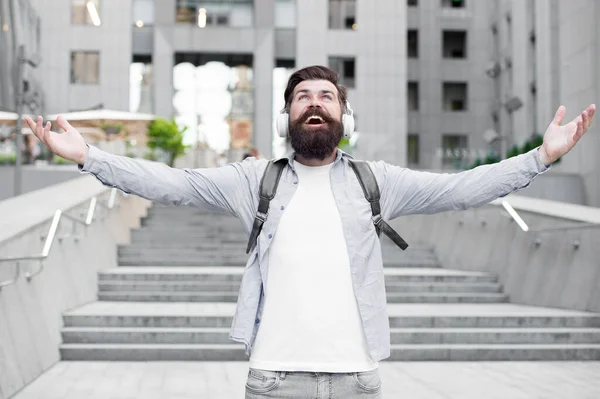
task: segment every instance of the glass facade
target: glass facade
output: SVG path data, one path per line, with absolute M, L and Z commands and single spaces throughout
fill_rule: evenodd
M 254 120 L 254 110 L 253 101 L 254 93 L 253 82 L 252 55 L 245 54 L 176 53 L 176 64 L 173 70 L 173 80 L 175 92 L 173 102 L 177 122 L 182 126 L 188 127 L 183 137 L 185 142 L 201 148 L 209 148 L 217 153 L 224 153 L 230 149 L 241 149 L 249 147 L 252 140 Z
M 150 26 L 154 24 L 155 14 L 155 5 L 154 0 L 133 0 L 132 7 L 133 24 L 139 27 Z
M 72 24 L 77 25 L 88 25 L 99 26 L 101 25 L 100 10 L 100 0 L 72 0 L 71 11 L 71 20 Z
M 196 25 L 200 28 L 221 27 L 237 28 L 253 26 L 254 5 L 252 0 L 226 0 L 222 1 L 182 0 L 176 0 L 176 23 L 189 24 Z
M 75 51 L 71 53 L 71 84 L 99 84 L 99 52 L 89 51 Z

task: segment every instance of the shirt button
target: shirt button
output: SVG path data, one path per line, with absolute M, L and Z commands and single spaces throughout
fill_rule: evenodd
M 256 324 L 259 324 L 260 322 L 259 318 L 258 320 L 257 318 L 255 321 Z
M 270 240 L 272 238 L 272 234 L 269 234 L 268 237 Z
M 283 206 L 282 205 L 280 209 L 283 210 L 284 210 L 285 207 Z
M 293 185 L 294 184 L 298 184 L 298 181 L 294 181 Z

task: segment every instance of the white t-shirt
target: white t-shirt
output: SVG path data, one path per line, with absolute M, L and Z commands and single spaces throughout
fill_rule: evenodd
M 263 314 L 250 359 L 250 368 L 280 371 L 347 372 L 369 371 L 379 367 L 369 356 L 357 302 L 354 294 L 348 255 L 340 217 L 331 187 L 330 171 L 333 164 L 310 168 L 295 161 L 294 165 L 299 178 L 297 190 L 282 216 L 269 251 L 269 269 Z

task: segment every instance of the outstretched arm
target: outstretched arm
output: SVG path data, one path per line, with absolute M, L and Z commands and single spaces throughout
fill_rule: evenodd
M 219 168 L 203 169 L 178 169 L 156 162 L 133 159 L 108 153 L 86 144 L 81 134 L 62 117 L 58 117 L 58 124 L 66 131 L 60 134 L 50 131 L 50 122 L 42 126 L 42 118 L 38 117 L 37 124 L 30 118 L 24 119 L 37 137 L 55 153 L 78 164 L 81 171 L 92 174 L 105 185 L 118 188 L 125 192 L 167 205 L 189 205 L 212 211 L 228 213 L 239 217 L 240 207 L 252 207 L 252 195 L 248 179 L 252 161 L 234 164 Z
M 503 197 L 513 192 L 527 187 L 537 175 L 546 171 L 552 163 L 570 151 L 591 125 L 595 111 L 595 105 L 592 104 L 567 125 L 559 126 L 565 114 L 565 108 L 561 106 L 544 134 L 543 145 L 524 154 L 510 158 L 494 164 L 480 166 L 471 170 L 452 174 L 444 174 L 415 171 L 387 164 L 378 165 L 383 168 L 384 184 L 381 198 L 385 216 L 391 219 L 404 215 L 415 214 L 430 214 L 452 210 L 462 210 L 483 205 L 495 199 Z

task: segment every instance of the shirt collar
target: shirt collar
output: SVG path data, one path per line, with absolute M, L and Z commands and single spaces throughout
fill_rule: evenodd
M 294 169 L 293 165 L 294 165 L 293 161 L 295 158 L 295 152 L 293 152 L 287 156 L 282 157 L 277 159 L 275 159 L 275 162 L 286 159 L 289 166 L 293 169 Z M 333 163 L 337 163 L 338 161 L 344 157 L 348 157 L 354 159 L 351 155 L 345 152 L 341 149 L 337 147 L 336 158 Z

